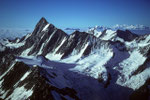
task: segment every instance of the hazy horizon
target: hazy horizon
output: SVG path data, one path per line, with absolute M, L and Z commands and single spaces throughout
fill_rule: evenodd
M 46 17 L 47 21 L 53 24 L 57 27 L 61 28 L 66 27 L 87 27 L 99 25 L 106 26 L 112 26 L 118 24 L 137 25 L 141 25 L 150 26 L 150 15 L 149 10 L 150 12 L 150 5 L 149 7 L 150 1 L 148 0 L 125 0 L 127 1 L 119 0 L 68 0 L 39 0 L 1 0 L 0 3 L 0 27 L 3 28 L 27 28 L 34 29 L 35 25 L 39 21 L 41 17 Z

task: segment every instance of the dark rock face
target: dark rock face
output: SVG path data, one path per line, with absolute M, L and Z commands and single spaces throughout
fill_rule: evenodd
M 30 67 L 26 67 L 28 66 L 21 62 L 20 63 L 18 62 L 13 66 L 14 67 L 8 66 L 11 67 L 11 68 L 5 76 L 3 77 L 2 77 L 1 81 L 3 78 L 3 81 L 1 85 L 2 85 L 1 88 L 4 92 L 5 91 L 9 90 L 5 98 L 6 99 L 8 97 L 14 92 L 15 88 L 14 86 L 15 86 L 20 79 L 25 73 L 29 68 Z M 9 69 L 8 67 L 7 71 Z
M 131 41 L 137 37 L 139 36 L 137 35 L 132 33 L 128 30 L 124 31 L 120 30 L 117 31 L 117 36 L 125 40 L 126 41 Z
M 90 38 L 91 40 L 97 38 L 93 36 L 94 35 L 88 34 L 84 32 L 75 31 L 74 33 L 69 36 L 69 38 L 65 44 L 63 45 L 61 50 L 65 52 L 62 58 L 64 58 L 68 56 L 70 53 L 71 55 L 71 52 L 75 49 L 79 52 L 80 52 L 82 48 L 81 47 L 85 45 L 89 42 L 90 42 Z M 88 56 L 88 53 L 87 54 Z
M 61 30 L 59 29 L 57 29 L 55 33 L 51 38 L 50 41 L 47 42 L 47 45 L 46 43 L 44 48 L 45 48 L 43 51 L 43 55 L 47 55 L 45 54 L 55 51 L 56 48 L 60 45 L 63 40 L 63 39 L 67 39 L 68 37 L 68 35 Z M 60 49 L 59 48 L 59 50 L 60 50 Z M 57 53 L 58 53 L 58 52 L 57 51 Z
M 29 68 L 28 66 L 27 68 L 25 64 L 20 62 L 21 63 L 17 62 L 8 74 L 6 74 L 3 78 L 4 80 L 2 84 L 3 88 L 3 89 L 7 90 L 11 88 L 16 84 L 14 83 L 17 83 L 20 78 L 21 80 L 21 78 Z
M 11 53 L 11 50 L 9 49 L 4 50 L 6 51 L 0 52 L 0 75 L 2 75 L 9 67 L 13 62 L 15 60 L 15 56 L 13 54 L 9 54 Z
M 34 30 L 31 34 L 32 35 L 26 38 L 28 39 L 25 40 L 26 42 L 24 46 L 18 49 L 20 49 L 20 53 L 21 52 L 26 49 L 29 48 L 35 44 L 34 48 L 33 49 L 33 51 L 32 50 L 29 55 L 33 53 L 34 50 L 35 52 L 35 49 L 40 50 L 38 49 L 37 48 L 39 48 L 36 46 L 41 46 L 41 42 L 45 42 L 43 40 L 44 38 L 44 40 L 49 37 L 48 33 L 50 34 L 51 33 L 54 31 L 54 27 L 55 26 L 51 25 L 48 27 L 50 31 L 50 32 L 45 32 L 47 33 L 43 32 L 42 31 L 46 24 L 47 26 L 48 23 L 45 18 L 41 18 L 41 19 L 36 26 Z M 45 35 L 45 37 L 41 39 L 42 35 Z M 21 40 L 24 40 L 25 38 L 24 36 Z
M 1 85 L 1 88 L 4 92 L 5 91 L 9 90 L 5 98 L 9 98 L 10 95 L 14 92 L 16 88 L 24 87 L 27 90 L 31 90 L 31 88 L 33 92 L 32 94 L 29 98 L 29 99 L 34 100 L 55 100 L 51 92 L 54 91 L 60 95 L 60 97 L 65 99 L 64 95 L 65 96 L 67 96 L 67 95 L 76 100 L 79 100 L 78 96 L 76 94 L 78 93 L 73 89 L 68 87 L 64 88 L 59 88 L 55 87 L 47 77 L 50 73 L 46 73 L 48 72 L 44 69 L 37 66 L 38 67 L 30 67 L 22 62 L 16 62 L 14 65 L 4 77 L 2 77 L 3 81 Z M 20 80 L 26 72 L 30 72 L 30 73 L 24 80 L 20 81 Z M 0 93 L 0 95 L 4 95 L 2 94 Z M 9 69 L 8 67 L 7 71 Z

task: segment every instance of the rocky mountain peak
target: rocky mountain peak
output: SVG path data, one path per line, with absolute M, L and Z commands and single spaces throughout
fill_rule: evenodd
M 46 23 L 47 25 L 48 22 L 43 16 L 39 21 L 38 23 Z
M 124 30 L 117 30 L 117 36 L 125 40 L 126 41 L 131 41 L 137 37 L 139 36 L 135 34 L 128 30 L 122 31 Z

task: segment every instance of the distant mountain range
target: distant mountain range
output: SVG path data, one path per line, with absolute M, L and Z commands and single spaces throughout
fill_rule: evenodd
M 100 26 L 90 27 L 70 28 L 62 28 L 62 30 L 68 34 L 70 34 L 78 30 L 78 31 L 85 32 L 91 32 L 89 31 L 94 30 L 98 32 L 101 32 L 107 29 L 115 31 L 118 30 L 129 30 L 134 33 L 140 35 L 146 34 L 150 34 L 150 27 L 142 25 L 117 25 L 119 24 L 115 25 L 111 27 Z M 26 35 L 27 34 L 32 32 L 34 30 L 30 29 L 21 29 L 5 28 L 0 28 L 0 39 L 4 38 L 15 39 L 16 37 L 21 38 L 21 37 Z
M 118 29 L 122 29 L 135 30 L 150 30 L 150 27 L 142 25 L 124 25 L 126 24 L 122 25 L 118 25 L 118 24 L 114 26 L 111 28 Z
M 111 27 L 101 26 L 90 27 L 78 28 L 68 28 L 62 29 L 69 34 L 75 31 L 75 30 L 79 30 L 83 32 L 83 31 L 88 32 L 90 30 L 95 30 L 99 32 L 101 32 L 107 29 L 115 31 L 118 30 L 129 30 L 136 34 L 142 35 L 143 34 L 150 34 L 150 27 L 142 25 L 118 25 L 118 24 Z

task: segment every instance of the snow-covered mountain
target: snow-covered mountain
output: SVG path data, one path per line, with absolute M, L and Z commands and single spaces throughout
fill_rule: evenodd
M 128 30 L 132 31 L 132 32 L 140 35 L 145 34 L 150 34 L 150 27 L 149 26 L 139 25 L 124 25 L 126 24 L 122 25 L 118 25 L 118 24 L 112 27 L 112 29 L 119 30 L 117 29 L 123 30 Z
M 60 29 L 56 28 L 53 24 L 48 23 L 45 18 L 41 18 L 41 20 L 37 24 L 34 30 L 31 34 L 28 34 L 20 39 L 19 38 L 12 40 L 4 39 L 0 41 L 0 84 L 0 98 L 7 100 L 24 100 L 28 99 L 35 100 L 148 100 L 150 96 L 149 90 L 150 80 L 150 38 L 149 34 L 140 36 L 135 34 L 128 30 L 113 30 L 108 28 L 101 31 L 95 29 L 99 27 L 94 28 L 90 28 L 89 32 L 81 32 L 78 30 L 69 35 Z
M 118 29 L 122 29 L 135 30 L 150 30 L 150 27 L 142 25 L 125 25 L 127 24 L 121 25 L 117 24 L 115 25 L 111 28 Z
M 150 34 L 150 27 L 142 25 L 125 25 L 127 24 L 121 25 L 117 24 L 115 25 L 110 27 L 102 26 L 89 27 L 79 28 L 67 28 L 63 29 L 66 33 L 70 34 L 74 32 L 75 30 L 76 32 L 76 29 L 81 31 L 82 32 L 93 33 L 94 32 L 96 36 L 99 36 L 97 35 L 105 30 L 110 30 L 114 31 L 121 30 L 129 30 L 134 33 L 138 35 Z

